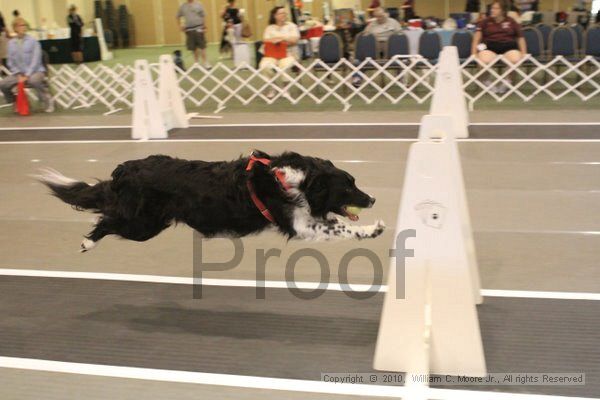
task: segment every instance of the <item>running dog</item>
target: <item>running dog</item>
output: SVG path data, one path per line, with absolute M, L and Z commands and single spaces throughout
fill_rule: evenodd
M 112 179 L 90 184 L 69 178 L 52 169 L 45 169 L 36 177 L 50 189 L 52 194 L 78 210 L 87 210 L 100 215 L 93 229 L 80 244 L 82 253 L 91 249 L 105 236 L 113 234 L 133 241 L 147 241 L 174 223 L 184 223 L 207 237 L 222 236 L 239 237 L 260 232 L 271 227 L 290 238 L 307 240 L 356 239 L 375 238 L 385 230 L 382 220 L 367 226 L 352 226 L 339 219 L 336 214 L 354 221 L 358 221 L 357 208 L 371 208 L 376 199 L 356 188 L 354 176 L 335 167 L 331 161 L 288 152 L 272 157 L 263 152 L 255 151 L 248 157 L 243 157 L 231 162 L 225 161 L 212 162 L 178 159 L 163 155 L 155 155 L 122 163 L 112 172 Z

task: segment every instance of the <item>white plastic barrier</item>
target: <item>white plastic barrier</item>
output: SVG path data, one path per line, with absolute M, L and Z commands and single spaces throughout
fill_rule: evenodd
M 443 48 L 440 56 L 433 96 L 430 110 L 430 114 L 435 115 L 450 115 L 453 119 L 453 130 L 456 138 L 469 138 L 468 127 L 469 123 L 468 116 L 468 112 L 466 99 L 463 94 L 463 87 L 460 62 L 457 48 L 453 46 L 447 46 Z
M 160 67 L 159 71 L 160 75 L 159 82 L 159 105 L 167 130 L 175 128 L 189 128 L 189 119 L 186 111 L 176 75 L 175 66 L 172 56 L 168 55 L 162 55 L 159 61 Z
M 196 114 L 187 114 L 179 85 L 173 60 L 170 55 L 162 55 L 160 59 L 158 73 L 158 98 L 149 64 L 146 60 L 136 60 L 134 73 L 135 77 L 133 94 L 132 139 L 162 139 L 168 137 L 168 131 L 174 128 L 189 128 L 189 119 Z
M 411 374 L 438 374 L 484 376 L 487 372 L 476 306 L 482 302 L 478 269 L 465 189 L 456 137 L 468 136 L 466 106 L 463 91 L 454 89 L 461 87 L 458 57 L 455 49 L 445 48 L 436 79 L 436 90 L 432 112 L 440 113 L 425 116 L 421 122 L 418 142 L 411 145 L 408 160 L 396 231 L 396 235 L 414 229 L 417 237 L 408 241 L 407 248 L 414 248 L 414 256 L 403 260 L 393 259 L 388 277 L 388 291 L 385 297 L 374 360 L 374 369 L 404 372 Z M 397 268 L 404 261 L 404 269 Z
M 113 60 L 113 53 L 109 51 L 106 42 L 101 18 L 96 18 L 94 21 L 99 42 L 102 62 L 103 61 Z
M 408 240 L 408 247 L 414 248 L 414 257 L 406 259 L 404 281 L 405 289 L 397 287 L 396 260 L 391 264 L 388 279 L 388 291 L 385 298 L 374 362 L 374 369 L 419 373 L 433 373 L 457 375 L 484 376 L 486 368 L 477 315 L 476 304 L 481 302 L 479 280 L 467 204 L 455 140 L 451 132 L 452 120 L 449 116 L 426 116 L 423 120 L 418 142 L 411 146 L 406 173 L 396 234 L 409 229 L 416 229 L 416 238 Z M 441 141 L 434 140 L 441 132 L 444 137 Z
M 147 60 L 137 60 L 135 63 L 135 76 L 133 97 L 132 130 L 132 139 L 168 138 L 168 135 L 166 127 L 156 94 L 151 74 Z

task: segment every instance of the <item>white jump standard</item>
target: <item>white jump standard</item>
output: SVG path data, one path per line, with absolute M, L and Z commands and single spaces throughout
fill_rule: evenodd
M 407 248 L 414 248 L 414 257 L 405 259 L 405 270 L 397 269 L 396 260 L 392 261 L 388 278 L 388 291 L 385 297 L 374 361 L 374 369 L 404 372 L 411 374 L 436 374 L 484 376 L 487 372 L 476 307 L 481 301 L 479 277 L 456 136 L 468 135 L 466 123 L 466 104 L 461 90 L 454 92 L 448 89 L 461 87 L 458 58 L 455 48 L 446 47 L 442 53 L 436 82 L 437 96 L 434 100 L 438 112 L 442 111 L 439 104 L 454 104 L 450 109 L 453 115 L 427 115 L 422 120 L 418 142 L 411 145 L 409 154 L 396 231 L 396 235 L 409 230 L 416 230 L 416 238 L 408 240 Z M 398 280 L 397 273 L 404 273 L 404 282 Z

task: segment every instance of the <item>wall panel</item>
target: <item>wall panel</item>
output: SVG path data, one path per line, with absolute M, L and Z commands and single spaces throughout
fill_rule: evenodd
M 164 25 L 164 38 L 165 44 L 169 44 L 173 45 L 185 43 L 185 36 L 181 31 L 178 24 L 176 22 L 176 15 L 180 6 L 180 2 L 171 0 L 162 0 L 161 9 L 163 16 L 162 20 Z
M 155 21 L 155 14 L 158 10 L 155 9 L 153 1 L 145 0 L 128 0 L 128 7 L 129 11 L 132 16 L 133 24 L 135 32 L 135 41 L 134 45 L 140 46 L 149 45 L 155 45 L 158 43 L 157 39 Z

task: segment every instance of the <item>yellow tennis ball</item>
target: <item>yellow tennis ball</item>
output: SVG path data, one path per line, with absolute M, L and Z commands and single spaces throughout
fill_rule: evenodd
M 351 206 L 347 206 L 346 209 L 349 213 L 356 215 L 358 215 L 362 210 L 362 208 L 361 207 Z

